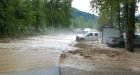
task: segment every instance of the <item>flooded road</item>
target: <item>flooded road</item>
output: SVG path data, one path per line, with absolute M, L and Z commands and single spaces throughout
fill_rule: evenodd
M 61 53 L 70 50 L 75 50 L 75 46 L 74 48 L 75 42 L 75 35 L 69 34 L 60 34 L 58 35 L 46 35 L 31 37 L 27 38 L 23 38 L 19 40 L 13 40 L 9 42 L 5 43 L 0 43 L 0 75 L 140 75 L 139 69 L 135 68 L 135 67 L 133 68 L 137 70 L 135 71 L 132 70 L 134 69 L 122 69 L 129 66 L 128 65 L 120 63 L 119 66 L 119 67 L 113 64 L 117 63 L 111 64 L 108 62 L 105 61 L 111 61 L 109 60 L 105 60 L 107 59 L 105 55 L 101 56 L 102 58 L 102 62 L 101 60 L 97 60 L 100 62 L 96 62 L 95 59 L 86 59 L 81 56 L 77 55 L 79 54 L 73 55 L 73 54 L 63 59 L 63 62 L 59 62 Z M 132 65 L 139 65 L 139 62 L 140 60 L 137 59 L 137 61 L 135 59 L 132 61 L 136 61 L 137 63 L 133 63 L 127 62 L 125 63 Z M 138 56 L 133 58 L 140 58 L 139 57 L 140 53 L 139 55 L 139 53 L 135 55 Z M 96 55 L 94 51 L 89 53 Z M 101 57 L 97 57 L 96 59 L 97 59 Z
M 26 39 L 16 40 L 11 41 L 8 43 L 0 43 L 0 72 L 6 72 L 17 71 L 22 71 L 31 69 L 42 68 L 42 67 L 45 68 L 59 67 L 59 59 L 60 53 L 61 53 L 66 50 L 73 48 L 74 47 L 70 46 L 73 42 L 75 37 L 73 36 L 75 35 L 66 35 L 60 34 L 58 35 L 40 36 L 25 38 Z M 5 75 L 2 73 L 2 74 L 0 73 L 0 75 Z

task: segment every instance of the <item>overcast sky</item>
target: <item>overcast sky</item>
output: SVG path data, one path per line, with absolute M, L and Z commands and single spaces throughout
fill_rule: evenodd
M 140 3 L 136 4 L 139 6 L 138 9 L 139 10 L 135 13 L 137 14 L 135 15 L 140 14 Z
M 90 6 L 90 1 L 92 0 L 73 0 L 72 5 L 72 7 L 76 8 L 82 11 L 91 13 L 93 12 L 89 9 L 91 9 Z M 140 3 L 138 3 L 138 7 L 139 6 L 137 13 L 136 11 L 136 14 L 140 14 Z M 95 13 L 94 13 L 94 14 L 98 15 Z
M 76 8 L 82 11 L 91 13 L 93 12 L 89 9 L 91 9 L 90 6 L 90 1 L 92 0 L 73 0 L 72 5 L 72 7 Z

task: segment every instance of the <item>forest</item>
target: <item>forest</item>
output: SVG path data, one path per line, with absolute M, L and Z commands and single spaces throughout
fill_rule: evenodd
M 0 36 L 19 36 L 17 35 L 31 32 L 44 32 L 49 28 L 54 27 L 65 27 L 63 28 L 69 27 L 71 15 L 71 4 L 72 0 L 0 0 Z
M 72 12 L 71 10 L 72 14 L 71 23 L 71 28 L 83 28 L 81 29 L 88 28 L 94 28 L 94 30 L 97 26 L 96 23 L 98 16 L 94 15 L 94 14 L 82 11 L 81 11 L 77 9 L 72 7 Z

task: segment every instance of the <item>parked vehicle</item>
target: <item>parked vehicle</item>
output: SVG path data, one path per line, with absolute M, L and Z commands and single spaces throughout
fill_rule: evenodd
M 115 47 L 124 48 L 125 46 L 125 39 L 122 37 L 109 37 L 109 38 L 106 43 L 109 47 Z M 140 36 L 139 35 L 135 35 L 134 38 L 134 46 L 136 47 L 140 47 Z
M 76 41 L 94 41 L 98 40 L 99 36 L 99 32 L 89 32 L 85 34 L 82 34 L 76 35 Z
M 124 38 L 118 37 L 109 37 L 107 40 L 106 44 L 110 47 L 118 47 L 122 48 L 125 47 L 125 42 Z

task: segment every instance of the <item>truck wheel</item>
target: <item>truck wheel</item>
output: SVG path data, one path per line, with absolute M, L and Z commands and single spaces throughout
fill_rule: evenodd
M 80 38 L 80 41 L 85 41 L 85 39 L 84 38 Z
M 76 37 L 76 41 L 79 42 L 80 40 L 80 39 L 77 35 Z
M 123 41 L 121 41 L 118 45 L 119 48 L 124 48 L 125 46 L 125 42 Z
M 86 40 L 83 38 L 79 38 L 77 35 L 76 38 L 76 42 L 80 42 Z

